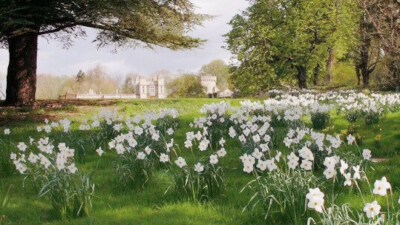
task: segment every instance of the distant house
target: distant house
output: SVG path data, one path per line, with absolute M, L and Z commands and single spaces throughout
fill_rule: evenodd
M 229 89 L 225 89 L 225 90 L 218 92 L 217 96 L 220 98 L 226 98 L 233 97 L 234 93 L 234 92 Z
M 137 76 L 135 80 L 135 93 L 137 98 L 139 99 L 156 98 L 161 99 L 166 98 L 165 81 L 163 77 L 161 76 L 157 76 L 152 78 L 148 78 L 140 76 Z
M 216 84 L 217 82 L 217 78 L 216 76 L 208 75 L 203 75 L 201 76 L 200 77 L 200 82 L 201 84 L 205 89 L 206 94 L 210 96 L 215 96 L 219 91 L 219 90 Z

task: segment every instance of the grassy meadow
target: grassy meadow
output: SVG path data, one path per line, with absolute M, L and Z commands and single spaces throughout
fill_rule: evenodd
M 223 163 L 227 165 L 226 176 L 226 188 L 221 195 L 211 200 L 199 202 L 187 199 L 171 187 L 171 182 L 165 170 L 159 168 L 155 173 L 153 179 L 143 187 L 124 188 L 119 185 L 112 163 L 115 153 L 106 150 L 105 155 L 99 158 L 95 151 L 94 142 L 92 147 L 88 146 L 85 162 L 77 161 L 77 167 L 81 170 L 91 173 L 95 184 L 95 194 L 92 211 L 89 217 L 60 220 L 54 213 L 50 204 L 43 198 L 37 197 L 37 189 L 15 171 L 11 176 L 2 176 L 0 180 L 0 200 L 8 192 L 8 204 L 0 209 L 0 224 L 20 225 L 25 224 L 86 224 L 116 224 L 151 225 L 155 224 L 166 225 L 199 225 L 203 224 L 228 225 L 241 225 L 274 224 L 275 221 L 265 220 L 265 213 L 261 207 L 251 207 L 245 208 L 253 194 L 248 189 L 242 190 L 244 186 L 254 178 L 248 174 L 243 174 L 242 164 L 238 158 L 242 154 L 239 144 L 233 141 L 227 141 L 226 148 L 228 154 Z M 104 109 L 116 109 L 120 114 L 131 115 L 141 114 L 148 110 L 156 110 L 162 108 L 176 108 L 179 112 L 179 125 L 175 133 L 175 141 L 179 146 L 180 154 L 190 159 L 191 153 L 183 148 L 186 132 L 190 131 L 189 124 L 196 118 L 202 116 L 199 110 L 203 104 L 222 101 L 218 99 L 167 99 L 165 100 L 147 100 L 73 101 L 69 102 L 49 101 L 39 102 L 40 107 L 35 109 L 21 108 L 1 108 L 0 113 L 0 132 L 5 128 L 11 128 L 11 134 L 7 137 L 0 133 L 0 138 L 4 141 L 0 148 L 16 148 L 5 144 L 11 142 L 16 143 L 41 136 L 36 131 L 36 126 L 43 124 L 45 117 L 52 121 L 67 118 L 72 119 L 71 131 L 79 134 L 80 138 L 75 140 L 70 146 L 77 146 L 81 140 L 90 139 L 90 134 L 79 130 L 78 126 L 82 119 L 88 118 Z M 375 171 L 369 174 L 371 179 L 379 179 L 385 175 L 391 183 L 395 194 L 398 197 L 400 182 L 400 112 L 387 114 L 380 124 L 368 126 L 361 121 L 357 121 L 358 131 L 362 138 L 361 148 L 371 149 L 373 157 L 381 160 L 373 165 Z M 342 115 L 331 112 L 330 133 L 339 133 L 348 128 L 349 124 Z M 363 208 L 363 203 L 356 196 L 354 190 L 345 190 L 342 186 L 343 190 L 337 197 L 340 202 L 346 202 L 355 207 Z M 225 99 L 233 106 L 239 106 L 241 99 Z M 310 123 L 309 118 L 305 118 L 306 123 Z M 375 140 L 380 136 L 380 141 Z

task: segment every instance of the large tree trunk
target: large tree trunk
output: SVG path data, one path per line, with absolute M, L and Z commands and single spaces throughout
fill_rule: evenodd
M 331 74 L 333 62 L 334 57 L 333 54 L 333 48 L 330 47 L 328 50 L 328 58 L 326 64 L 326 83 L 329 84 L 330 84 L 331 80 Z
M 307 85 L 306 68 L 303 66 L 296 66 L 296 68 L 298 72 L 297 76 L 298 80 L 298 84 L 300 89 L 307 89 Z
M 8 38 L 9 56 L 9 62 L 7 78 L 7 85 L 5 105 L 16 106 L 31 106 L 35 103 L 36 83 L 37 55 L 38 45 L 38 37 L 37 33 L 31 32 Z

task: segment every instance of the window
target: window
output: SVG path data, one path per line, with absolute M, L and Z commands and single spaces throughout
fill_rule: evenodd
M 155 87 L 156 86 L 152 85 L 151 84 L 150 89 L 149 91 L 151 96 L 154 96 L 155 94 Z

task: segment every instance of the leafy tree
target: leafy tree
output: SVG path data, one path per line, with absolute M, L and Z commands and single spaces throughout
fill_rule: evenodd
M 10 56 L 7 79 L 7 90 L 6 105 L 31 105 L 35 102 L 36 82 L 37 50 L 38 36 L 43 35 L 50 39 L 58 39 L 64 41 L 65 45 L 71 45 L 71 38 L 85 36 L 85 27 L 97 29 L 98 33 L 94 41 L 100 47 L 113 44 L 117 47 L 125 45 L 150 47 L 157 46 L 166 47 L 175 50 L 193 48 L 198 46 L 204 41 L 184 34 L 200 23 L 209 16 L 194 13 L 194 5 L 188 0 L 61 0 L 0 0 L 0 43 L 2 47 L 8 48 Z
M 347 57 L 352 50 L 354 46 L 358 44 L 357 34 L 358 30 L 357 28 L 359 23 L 360 11 L 355 1 L 330 0 L 329 7 L 328 17 L 330 22 L 330 32 L 327 36 L 327 40 L 328 50 L 326 62 L 325 67 L 325 81 L 328 85 L 330 83 L 335 70 L 338 65 L 335 65 L 335 62 L 341 62 L 350 60 Z
M 85 73 L 81 70 L 79 70 L 76 76 L 76 82 L 79 83 L 83 82 L 85 78 Z
M 217 87 L 221 90 L 223 90 L 229 88 L 233 88 L 229 81 L 230 77 L 230 73 L 228 65 L 222 60 L 214 60 L 209 63 L 210 64 L 203 65 L 199 72 L 200 75 L 204 75 L 207 74 L 212 75 L 217 77 Z
M 324 68 L 328 58 L 328 49 L 336 47 L 342 20 L 348 19 L 338 14 L 343 13 L 341 1 L 336 0 L 253 0 L 251 6 L 240 15 L 236 15 L 231 21 L 232 30 L 226 35 L 228 47 L 239 63 L 232 66 L 232 80 L 236 87 L 244 94 L 256 94 L 262 92 L 267 88 L 280 85 L 283 81 L 292 85 L 292 80 L 296 78 L 299 88 L 307 88 L 307 79 L 312 73 L 314 77 L 314 83 L 317 83 L 319 71 Z
M 374 32 L 372 24 L 367 17 L 366 12 L 363 8 L 362 4 L 360 2 L 352 9 L 357 12 L 355 16 L 357 19 L 357 23 L 353 25 L 357 28 L 356 33 L 353 35 L 356 39 L 356 43 L 354 43 L 353 49 L 350 53 L 352 57 L 355 67 L 357 78 L 357 84 L 360 85 L 362 80 L 363 88 L 369 86 L 370 80 L 370 75 L 375 69 L 381 57 L 380 50 L 380 45 L 378 40 L 374 37 L 373 32 Z
M 204 97 L 205 95 L 204 88 L 202 87 L 198 78 L 196 75 L 189 74 L 185 74 L 181 76 L 177 78 L 176 78 L 167 84 L 167 88 L 170 92 L 169 96 L 172 97 Z
M 135 92 L 135 86 L 134 81 L 135 83 L 135 76 L 137 75 L 132 74 L 128 74 L 126 77 L 124 82 L 122 86 L 122 93 L 127 94 L 134 94 Z
M 360 0 L 361 5 L 365 11 L 365 14 L 368 21 L 372 25 L 374 33 L 371 33 L 378 39 L 385 56 L 384 64 L 389 72 L 389 83 L 393 84 L 399 92 L 400 90 L 400 4 L 398 0 Z

